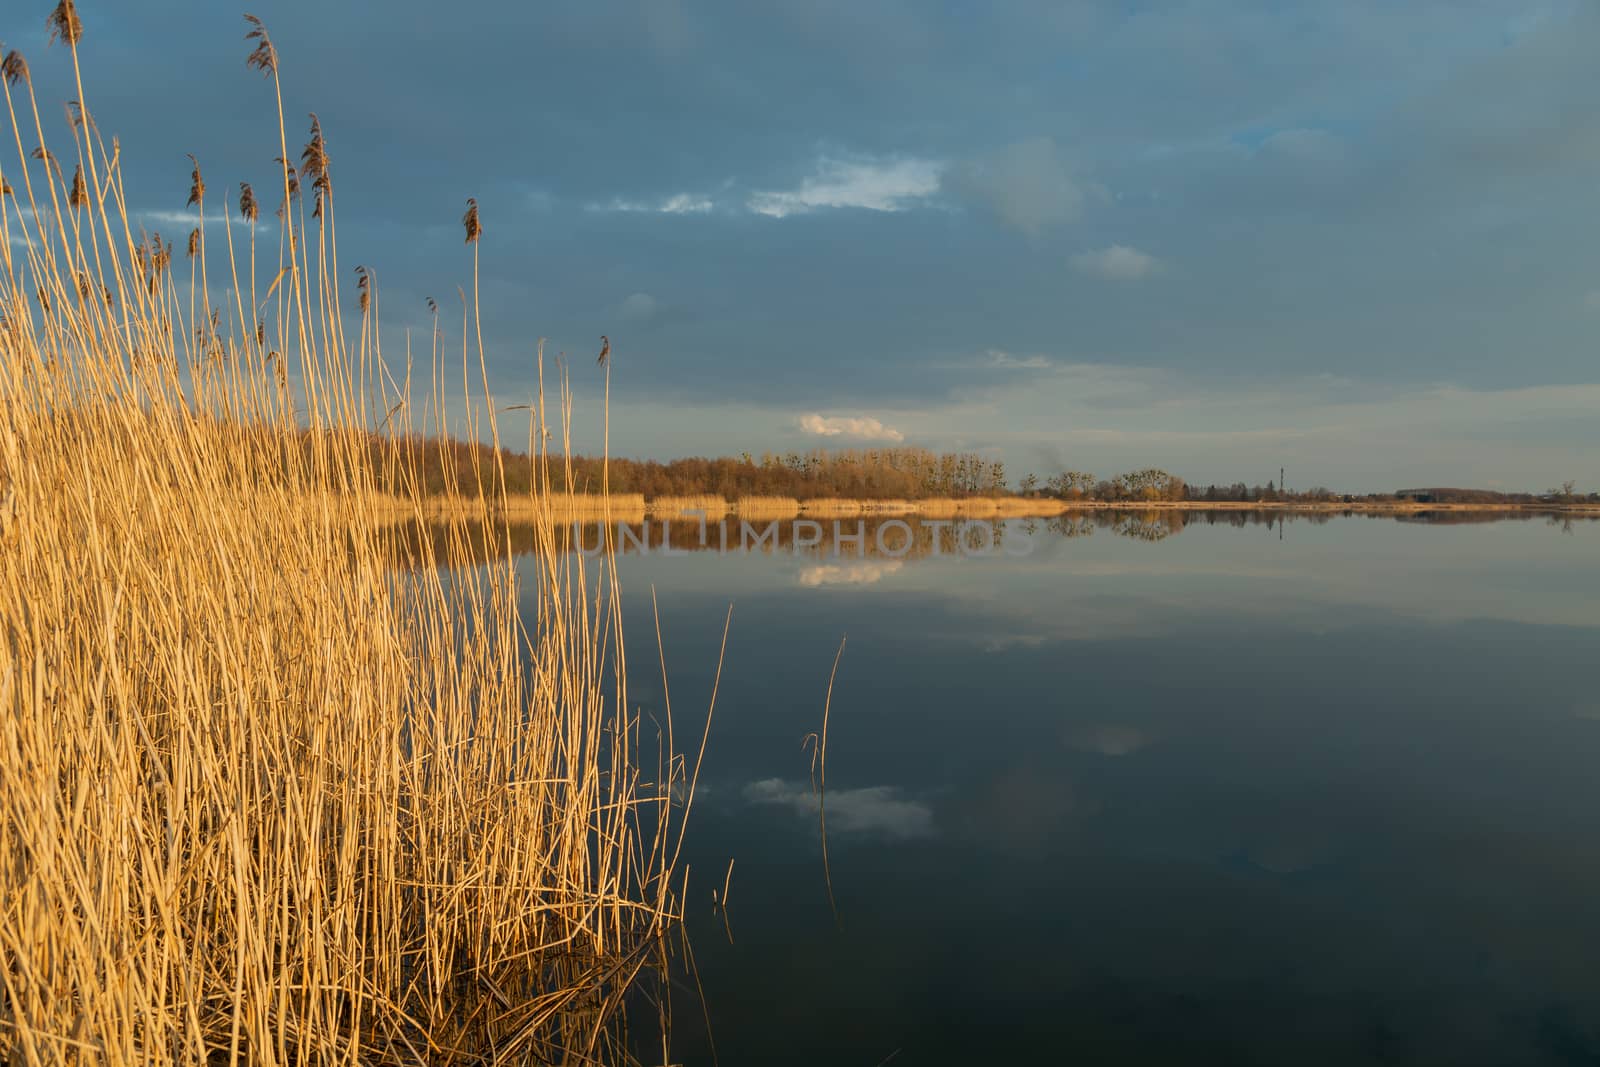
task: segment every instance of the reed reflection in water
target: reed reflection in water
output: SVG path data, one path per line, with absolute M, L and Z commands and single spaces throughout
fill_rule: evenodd
M 1540 523 L 1566 528 L 1600 521 L 1600 516 L 1531 512 L 1414 512 L 1387 514 L 1354 511 L 1192 510 L 1166 508 L 1143 511 L 1093 509 L 1042 518 L 982 518 L 930 519 L 912 515 L 863 516 L 825 519 L 742 519 L 736 516 L 655 518 L 607 525 L 589 520 L 564 524 L 554 531 L 558 550 L 596 557 L 607 542 L 621 555 L 669 555 L 692 553 L 784 555 L 821 560 L 874 560 L 917 561 L 946 557 L 1027 556 L 1041 540 L 1083 538 L 1098 534 L 1147 542 L 1165 541 L 1191 526 L 1256 528 L 1279 533 L 1296 525 L 1322 526 L 1337 519 L 1361 518 L 1371 522 L 1449 526 L 1513 522 Z M 478 536 L 469 547 L 475 562 L 529 554 L 535 548 L 535 526 L 514 521 L 494 536 Z M 437 552 L 451 532 L 447 524 L 407 520 L 397 527 L 397 556 L 415 556 L 424 541 L 432 541 Z

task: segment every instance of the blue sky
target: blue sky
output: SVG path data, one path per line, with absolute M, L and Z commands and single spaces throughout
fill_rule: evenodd
M 581 445 L 597 441 L 598 336 L 613 339 L 613 450 L 660 457 L 899 441 L 1003 456 L 1012 472 L 1164 466 L 1194 481 L 1266 480 L 1286 465 L 1290 484 L 1375 489 L 1448 482 L 1539 490 L 1568 478 L 1600 489 L 1600 207 L 1600 6 L 1568 0 L 1123 3 L 595 0 L 579 4 L 253 3 L 279 48 L 291 121 L 315 109 L 328 134 L 345 262 L 376 269 L 390 360 L 429 336 L 425 303 L 471 278 L 458 220 L 468 195 L 481 203 L 484 321 L 493 387 L 506 404 L 527 399 L 536 337 L 572 354 Z M 269 84 L 245 70 L 240 11 L 212 1 L 81 2 L 90 101 L 104 130 L 121 135 L 134 208 L 179 233 L 191 150 L 215 189 L 270 182 L 277 145 Z M 68 98 L 63 54 L 43 49 L 45 4 L 9 4 L 0 38 L 28 53 L 43 97 Z

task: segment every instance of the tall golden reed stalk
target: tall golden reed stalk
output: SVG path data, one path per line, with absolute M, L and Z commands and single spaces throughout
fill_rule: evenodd
M 616 1010 L 633 978 L 656 958 L 679 910 L 673 880 L 685 812 L 669 802 L 695 769 L 674 755 L 642 757 L 640 721 L 629 712 L 614 567 L 557 550 L 550 518 L 572 485 L 540 484 L 534 579 L 522 583 L 509 558 L 472 557 L 471 544 L 508 539 L 504 485 L 443 520 L 446 538 L 401 540 L 378 488 L 400 491 L 420 520 L 410 365 L 397 381 L 382 360 L 373 276 L 363 268 L 354 323 L 341 313 L 327 147 L 316 124 L 298 172 L 290 162 L 280 98 L 278 265 L 264 292 L 254 286 L 257 203 L 247 186 L 241 215 L 209 200 L 197 162 L 189 194 L 197 213 L 186 279 L 159 236 L 135 232 L 114 140 L 108 145 L 83 100 L 78 48 L 84 29 L 68 0 L 49 19 L 79 86 L 65 149 L 49 150 L 26 63 L 13 51 L 2 62 L 16 161 L 0 169 L 0 689 L 0 1061 L 9 1064 L 306 1064 L 591 1062 L 621 1055 Z M 488 385 L 481 345 L 463 346 L 463 388 L 482 384 L 465 424 L 475 439 Z M 279 58 L 261 23 L 251 19 L 252 64 L 277 86 Z M 214 306 L 205 247 L 221 229 L 229 288 Z M 421 423 L 449 429 L 438 366 Z M 234 259 L 233 231 L 249 228 L 245 269 Z M 558 422 L 564 439 L 572 396 L 563 382 Z M 532 438 L 548 440 L 542 391 Z M 480 228 L 475 204 L 466 224 L 475 259 Z

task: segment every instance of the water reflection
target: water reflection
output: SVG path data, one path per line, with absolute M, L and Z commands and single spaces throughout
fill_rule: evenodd
M 674 955 L 671 1059 L 654 1050 L 649 1062 L 970 1064 L 991 1062 L 1190 1063 L 1600 1063 L 1600 908 L 1600 708 L 1591 674 L 1600 644 L 1600 525 L 1592 519 L 1451 512 L 1389 516 L 1157 509 L 1146 512 L 1093 511 L 964 527 L 902 519 L 910 535 L 883 519 L 824 521 L 819 531 L 785 522 L 741 551 L 691 521 L 614 531 L 630 643 L 630 694 L 645 722 L 667 707 L 650 621 L 659 608 L 678 728 L 698 737 L 695 711 L 720 686 L 684 857 L 690 868 L 687 949 Z M 831 708 L 827 808 L 834 915 L 824 878 L 807 736 L 818 730 L 832 656 L 849 632 Z M 560 533 L 569 552 L 598 544 L 599 529 Z M 728 603 L 735 607 L 724 673 L 714 675 Z M 732 859 L 727 908 L 712 906 Z M 519 551 L 521 531 L 483 554 Z
M 1189 510 L 1168 507 L 1144 511 L 1097 509 L 1040 518 L 927 519 L 912 515 L 813 519 L 679 518 L 617 523 L 608 528 L 592 521 L 558 525 L 552 533 L 559 550 L 597 557 L 608 545 L 622 556 L 709 553 L 720 555 L 789 555 L 813 559 L 914 561 L 943 557 L 1029 554 L 1037 537 L 1076 539 L 1099 534 L 1146 542 L 1165 541 L 1192 526 L 1263 529 L 1281 534 L 1287 526 L 1319 527 L 1351 517 L 1370 522 L 1439 526 L 1535 523 L 1566 529 L 1600 522 L 1600 515 L 1523 512 L 1422 511 L 1385 513 L 1350 511 Z M 537 534 L 533 525 L 513 523 L 487 538 L 478 533 L 471 548 L 479 561 L 532 552 Z M 408 521 L 397 527 L 397 553 L 415 559 L 430 540 L 436 555 L 451 532 L 447 525 Z M 817 584 L 829 584 L 884 573 L 868 567 L 818 573 Z

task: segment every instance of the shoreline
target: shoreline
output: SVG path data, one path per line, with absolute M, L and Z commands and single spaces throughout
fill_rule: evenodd
M 548 507 L 528 496 L 511 497 L 507 509 L 492 503 L 491 511 L 531 521 L 547 512 L 560 520 L 640 522 L 650 519 L 716 519 L 733 516 L 751 519 L 829 518 L 1046 518 L 1073 512 L 1108 511 L 1234 511 L 1333 514 L 1381 514 L 1478 513 L 1572 515 L 1600 517 L 1600 504 L 1586 502 L 1564 503 L 1471 502 L 1425 503 L 1410 501 L 1076 501 L 1014 497 L 979 497 L 960 499 L 898 500 L 827 498 L 800 501 L 760 498 L 730 502 L 709 496 L 687 500 L 680 497 L 646 500 L 640 493 L 618 494 L 607 500 L 598 494 L 551 495 Z M 483 508 L 479 498 L 428 495 L 419 501 L 422 518 L 441 518 Z M 394 511 L 415 514 L 419 506 L 402 498 L 382 498 Z

